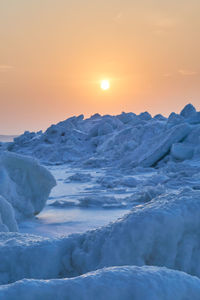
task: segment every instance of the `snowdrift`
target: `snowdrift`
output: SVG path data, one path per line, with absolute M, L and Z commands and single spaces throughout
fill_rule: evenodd
M 57 239 L 42 238 L 34 236 L 14 233 L 0 233 L 0 255 L 1 259 L 0 270 L 0 283 L 8 283 L 25 278 L 45 279 L 77 276 L 100 268 L 113 266 L 134 265 L 141 266 L 146 265 L 165 266 L 171 269 L 181 270 L 193 275 L 200 276 L 200 192 L 189 189 L 184 190 L 176 193 L 170 193 L 164 196 L 159 196 L 146 204 L 135 207 L 130 213 L 117 221 L 99 229 L 80 234 L 73 235 Z
M 88 119 L 84 119 L 84 116 L 74 117 L 68 119 L 55 125 L 50 126 L 44 133 L 40 132 L 35 133 L 26 131 L 23 135 L 15 138 L 14 142 L 4 145 L 9 151 L 16 152 L 36 157 L 44 163 L 51 164 L 59 164 L 73 162 L 73 164 L 82 165 L 86 167 L 119 166 L 123 168 L 128 168 L 137 166 L 137 165 L 146 167 L 153 166 L 166 156 L 168 160 L 180 161 L 189 159 L 193 157 L 200 157 L 200 148 L 199 144 L 200 138 L 200 114 L 190 103 L 178 114 L 173 113 L 167 118 L 157 114 L 154 118 L 147 112 L 137 115 L 133 113 L 125 113 L 115 116 L 107 115 L 103 116 L 96 114 Z M 183 144 L 185 150 L 182 152 Z
M 86 274 L 82 276 L 70 279 L 43 281 L 45 280 L 23 280 L 10 285 L 0 286 L 0 299 L 13 300 L 13 299 L 28 300 L 45 300 L 62 300 L 66 299 L 73 300 L 102 300 L 106 299 L 115 300 L 120 300 L 124 299 L 129 300 L 162 300 L 160 299 L 170 300 L 174 299 L 179 300 L 199 300 L 200 290 L 200 280 L 197 278 L 186 274 L 182 272 L 174 271 L 165 268 L 149 267 L 140 267 L 127 266 L 123 267 L 116 267 L 99 270 L 95 272 Z
M 16 219 L 19 220 L 24 217 L 31 217 L 39 213 L 43 208 L 50 192 L 53 186 L 56 184 L 54 179 L 50 172 L 44 167 L 39 165 L 36 160 L 13 153 L 7 152 L 0 152 L 0 194 L 5 200 L 1 199 L 0 213 L 2 213 L 2 207 L 4 207 L 4 212 L 7 206 L 7 214 L 9 215 L 9 219 L 11 219 L 13 214 L 12 209 L 14 209 Z M 0 216 L 5 220 L 8 218 L 5 216 Z M 12 231 L 15 227 L 16 230 L 16 226 L 12 225 Z M 7 203 L 8 201 L 10 205 Z

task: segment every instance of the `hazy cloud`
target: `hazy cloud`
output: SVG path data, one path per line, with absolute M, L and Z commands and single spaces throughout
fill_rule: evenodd
M 13 66 L 9 65 L 0 65 L 0 72 L 7 72 L 14 68 Z
M 183 76 L 194 76 L 198 74 L 196 71 L 184 69 L 180 69 L 179 71 L 178 69 L 178 73 Z

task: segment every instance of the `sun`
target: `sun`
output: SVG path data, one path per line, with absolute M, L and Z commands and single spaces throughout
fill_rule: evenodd
M 103 79 L 105 80 L 102 80 L 100 85 L 102 90 L 107 90 L 111 87 L 110 86 L 109 80 Z

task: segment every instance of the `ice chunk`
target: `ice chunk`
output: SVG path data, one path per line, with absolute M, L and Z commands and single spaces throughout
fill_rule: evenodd
M 147 121 L 152 119 L 151 115 L 147 112 L 142 112 L 144 113 L 140 113 L 139 118 L 142 120 L 146 120 Z
M 176 143 L 172 145 L 171 149 L 171 153 L 172 157 L 178 160 L 183 160 L 190 159 L 192 158 L 194 153 L 194 149 L 191 146 L 184 143 Z
M 3 232 L 8 232 L 6 231 L 14 232 L 18 231 L 18 226 L 15 218 L 15 214 L 13 209 L 10 203 L 7 201 L 1 196 L 0 197 L 0 231 Z
M 84 174 L 86 173 L 76 173 L 68 177 L 68 178 L 65 182 L 71 181 L 74 182 L 72 181 L 77 182 L 86 182 L 90 181 L 92 177 L 90 173 Z
M 135 162 L 136 165 L 140 165 L 145 167 L 149 167 L 153 165 L 165 156 L 169 151 L 172 145 L 173 144 L 178 142 L 182 140 L 188 135 L 191 130 L 191 128 L 186 124 L 179 124 L 181 125 L 174 126 L 174 127 L 167 130 L 166 129 L 165 135 L 164 137 L 160 135 L 154 137 L 150 142 L 150 143 L 143 145 L 146 147 L 141 146 L 137 151 L 140 150 L 141 155 L 139 157 L 137 162 Z
M 56 183 L 54 178 L 48 170 L 44 167 L 38 164 L 36 160 L 13 153 L 7 152 L 2 152 L 0 155 L 0 194 L 11 204 L 14 209 L 17 221 L 18 220 L 23 217 L 30 217 L 35 215 L 39 213 L 43 208 L 50 192 L 52 188 Z
M 191 104 L 187 104 L 182 110 L 180 114 L 182 116 L 185 118 L 189 118 L 195 115 L 196 114 L 196 110 L 194 106 Z
M 43 163 L 50 164 L 60 164 L 74 162 L 77 166 L 96 167 L 116 166 L 127 167 L 140 165 L 143 166 L 151 166 L 154 164 L 169 152 L 172 144 L 179 142 L 185 137 L 183 131 L 189 130 L 186 126 L 196 127 L 200 122 L 200 112 L 196 112 L 195 108 L 190 103 L 182 110 L 181 114 L 171 113 L 168 119 L 159 114 L 153 118 L 147 111 L 138 115 L 131 113 L 123 113 L 117 116 L 106 115 L 102 116 L 97 114 L 87 119 L 83 119 L 82 115 L 78 117 L 72 117 L 55 125 L 51 125 L 43 134 L 42 132 L 34 133 L 26 132 L 22 135 L 16 138 L 13 143 L 5 144 L 0 147 L 2 149 L 7 149 L 10 151 L 36 157 Z
M 113 131 L 113 127 L 107 122 L 105 122 L 99 126 L 98 129 L 98 134 L 99 136 L 108 134 L 112 132 Z

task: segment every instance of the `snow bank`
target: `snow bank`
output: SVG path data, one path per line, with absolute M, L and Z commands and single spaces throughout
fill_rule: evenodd
M 0 234 L 0 255 L 1 259 L 0 270 L 0 283 L 7 283 L 26 278 L 45 279 L 76 276 L 105 267 L 129 265 L 144 266 L 142 265 L 165 266 L 171 269 L 184 271 L 192 275 L 200 276 L 200 191 L 188 188 L 184 190 L 158 196 L 145 204 L 136 206 L 130 213 L 110 225 L 82 234 L 73 235 L 56 239 L 47 239 L 26 235 L 14 233 Z
M 50 172 L 45 168 L 39 165 L 36 160 L 9 152 L 0 152 L 0 195 L 4 197 L 11 205 L 15 212 L 16 219 L 18 220 L 23 217 L 31 217 L 40 212 L 43 208 L 50 192 L 53 186 L 56 184 L 54 179 Z
M 120 300 L 124 299 L 129 300 L 162 300 L 160 299 L 170 300 L 174 299 L 179 300 L 187 300 L 185 299 L 199 300 L 200 290 L 200 280 L 197 278 L 186 274 L 182 272 L 174 271 L 165 268 L 124 266 L 125 267 L 116 267 L 99 270 L 95 272 L 89 273 L 82 276 L 70 279 L 50 280 L 46 281 L 42 280 L 22 280 L 10 285 L 0 286 L 0 299 L 13 300 L 13 299 L 20 300 L 36 300 L 48 300 L 62 300 L 66 299 L 73 300 L 102 300 L 107 299 L 116 300 Z
M 171 159 L 177 159 L 177 147 L 172 145 L 178 143 L 184 144 L 187 137 L 190 133 L 196 130 L 200 123 L 200 114 L 190 103 L 182 110 L 180 114 L 171 113 L 168 119 L 159 114 L 153 118 L 147 112 L 137 115 L 133 113 L 122 113 L 121 115 L 113 116 L 107 115 L 103 116 L 96 114 L 88 119 L 84 119 L 83 115 L 70 118 L 55 125 L 51 125 L 44 133 L 40 132 L 35 133 L 31 132 L 26 132 L 22 135 L 14 139 L 14 142 L 4 146 L 10 151 L 32 156 L 36 157 L 44 163 L 51 164 L 73 163 L 80 166 L 91 167 L 114 166 L 116 167 L 129 168 L 137 165 L 146 167 L 155 165 L 160 160 L 169 154 Z M 198 146 L 197 141 L 192 146 L 192 150 L 179 158 L 182 160 L 191 158 L 191 151 L 199 157 L 200 155 L 200 150 L 196 151 Z M 195 137 L 199 139 L 199 135 Z M 170 151 L 173 146 L 172 153 Z
M 186 272 L 200 277 L 200 205 L 200 192 L 189 189 L 159 196 L 146 204 L 135 207 L 130 214 L 104 228 L 89 232 L 74 239 L 71 248 L 70 255 L 68 254 L 64 257 L 63 261 L 70 275 L 76 275 L 107 266 L 126 265 L 151 265 L 164 266 Z

